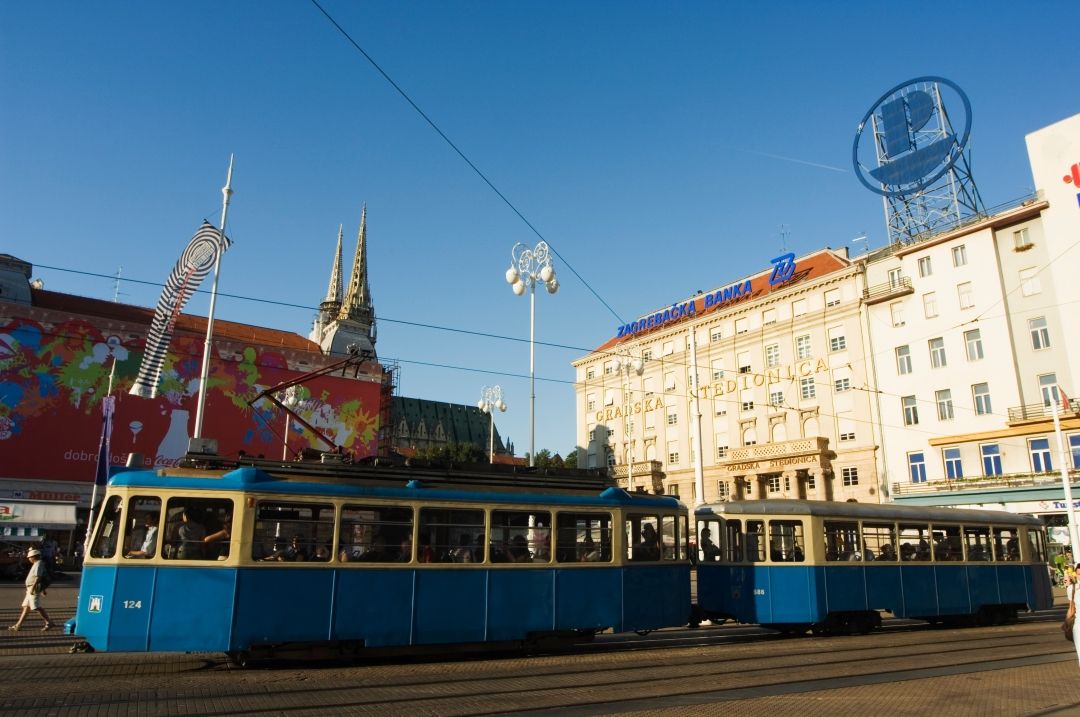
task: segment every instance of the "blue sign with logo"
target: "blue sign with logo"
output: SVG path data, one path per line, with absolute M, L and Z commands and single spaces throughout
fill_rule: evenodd
M 914 79 L 894 87 L 879 98 L 859 123 L 853 146 L 853 162 L 857 178 L 871 191 L 889 197 L 901 197 L 916 193 L 930 186 L 954 166 L 961 156 L 970 136 L 972 114 L 969 99 L 956 84 L 943 78 L 929 76 Z M 962 101 L 964 112 L 962 131 L 956 132 L 949 117 L 945 117 L 939 91 L 943 85 L 952 90 Z M 869 168 L 859 161 L 859 147 L 869 122 L 871 128 L 867 135 L 878 166 Z
M 788 253 L 770 260 L 774 267 L 769 279 L 769 284 L 774 286 L 785 282 L 791 279 L 794 275 L 796 266 L 794 253 Z

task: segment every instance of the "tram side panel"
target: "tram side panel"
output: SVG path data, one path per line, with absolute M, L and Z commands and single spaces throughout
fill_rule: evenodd
M 531 633 L 549 632 L 556 629 L 556 588 L 560 575 L 558 571 L 547 569 L 484 570 L 488 584 L 485 602 L 487 612 L 486 629 L 486 639 L 493 641 L 511 641 L 523 639 Z
M 237 583 L 237 611 L 234 623 L 233 649 L 246 649 L 254 645 L 275 644 L 329 639 L 334 573 L 328 570 L 317 570 L 264 567 L 239 571 Z
M 366 647 L 386 647 L 412 644 L 413 638 L 415 605 L 414 598 L 416 571 L 411 569 L 365 569 L 361 570 L 340 570 L 336 571 L 333 628 L 335 639 L 347 641 L 362 641 Z
M 623 605 L 621 626 L 616 630 L 651 630 L 686 624 L 690 616 L 690 588 L 689 565 L 632 566 L 622 570 L 623 580 L 621 599 Z
M 153 609 L 149 617 L 149 649 L 163 651 L 228 651 L 236 601 L 237 573 L 236 569 L 215 567 L 209 568 L 194 567 L 190 568 L 155 568 L 138 572 L 155 572 Z

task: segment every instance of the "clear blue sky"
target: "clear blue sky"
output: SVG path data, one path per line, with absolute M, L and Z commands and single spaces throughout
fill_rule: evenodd
M 901 81 L 927 74 L 949 77 L 966 91 L 973 104 L 972 166 L 987 206 L 1031 192 L 1023 135 L 1080 111 L 1078 44 L 1080 2 L 981 3 L 356 2 L 321 0 L 330 13 L 492 181 L 624 320 L 767 267 L 780 250 L 783 224 L 789 251 L 846 246 L 863 231 L 878 246 L 886 237 L 880 199 L 862 187 L 849 168 L 856 124 L 880 95 Z M 484 384 L 501 383 L 509 409 L 496 422 L 522 455 L 528 448 L 528 342 L 471 336 L 395 323 L 413 322 L 528 339 L 528 300 L 513 296 L 503 278 L 513 243 L 539 240 L 309 2 L 308 1 L 0 3 L 0 251 L 31 261 L 49 289 L 111 299 L 114 282 L 45 268 L 54 266 L 162 282 L 203 217 L 216 222 L 229 153 L 237 155 L 228 232 L 236 242 L 224 260 L 221 291 L 302 305 L 294 309 L 226 298 L 219 301 L 218 317 L 306 334 L 327 283 L 338 224 L 343 223 L 351 252 L 363 202 L 368 206 L 370 279 L 379 322 L 379 357 L 401 361 L 401 395 L 475 404 Z M 560 292 L 537 296 L 537 340 L 572 348 L 537 347 L 537 446 L 566 454 L 574 447 L 573 360 L 612 336 L 619 320 L 559 261 Z M 153 307 L 160 289 L 123 282 L 120 300 Z M 198 297 L 188 311 L 205 314 L 208 300 Z

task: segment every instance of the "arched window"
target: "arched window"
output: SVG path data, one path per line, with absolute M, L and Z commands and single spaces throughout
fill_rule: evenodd
M 780 422 L 774 425 L 772 429 L 772 442 L 782 442 L 787 440 L 786 431 L 786 423 Z

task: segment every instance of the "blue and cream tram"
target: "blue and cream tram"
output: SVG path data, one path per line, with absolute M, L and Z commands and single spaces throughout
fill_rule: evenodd
M 338 651 L 494 642 L 524 644 L 550 637 L 588 638 L 600 630 L 645 631 L 687 623 L 689 607 L 689 513 L 674 497 L 631 495 L 584 471 L 561 476 L 498 474 L 389 466 L 330 466 L 250 460 L 242 465 L 203 460 L 192 467 L 118 473 L 110 481 L 85 561 L 75 629 L 95 651 L 220 651 L 241 658 L 291 647 L 329 646 Z
M 786 632 L 866 632 L 880 625 L 880 610 L 904 618 L 988 624 L 1014 619 L 1018 610 L 1048 609 L 1052 602 L 1046 559 L 1045 529 L 1038 519 L 1006 512 L 799 500 L 744 500 L 699 507 L 696 512 L 698 537 L 697 603 L 699 616 L 763 625 Z

